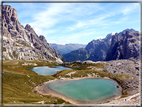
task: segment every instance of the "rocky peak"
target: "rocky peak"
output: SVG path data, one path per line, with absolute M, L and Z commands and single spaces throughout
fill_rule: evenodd
M 114 34 L 115 36 L 115 33 L 110 33 L 104 38 L 108 40 L 109 39 L 111 39 Z
M 33 28 L 28 24 L 25 27 L 25 28 L 21 25 L 17 18 L 17 14 L 16 10 L 9 5 L 4 5 L 3 8 L 2 12 L 3 14 L 3 34 L 3 50 L 4 48 L 3 55 L 3 59 L 18 60 L 44 60 L 53 59 L 64 60 L 62 56 L 53 48 L 49 46 L 46 40 L 43 36 L 38 37 L 38 36 L 35 32 Z
M 39 38 L 45 46 L 46 48 L 46 45 L 50 45 L 49 44 L 43 35 L 40 35 Z
M 26 24 L 25 29 L 30 32 L 36 34 L 32 27 L 28 24 Z
M 40 34 L 39 39 L 44 42 L 45 41 L 47 40 L 45 38 L 42 34 L 41 36 Z
M 17 13 L 17 11 L 9 5 L 3 5 L 3 19 L 5 19 L 7 23 L 10 23 L 11 21 L 15 21 L 14 22 L 18 20 Z
M 26 24 L 25 29 L 29 31 L 33 28 L 28 24 Z
M 126 29 L 119 33 L 119 37 L 121 38 L 121 36 L 128 35 L 125 33 L 134 32 L 135 30 L 131 28 L 132 29 Z
M 112 35 L 112 40 L 110 48 L 107 54 L 106 60 L 109 61 L 109 60 L 124 59 L 135 58 L 139 58 L 139 49 L 140 45 L 139 41 L 140 43 L 139 38 L 139 32 L 134 30 L 135 29 L 126 29 L 119 33 L 116 33 L 113 37 Z
M 2 11 L 3 15 L 2 13 L 3 20 L 2 18 L 3 24 L 3 36 L 10 38 L 9 39 L 20 35 L 22 32 L 23 27 L 18 20 L 17 13 L 17 11 L 9 5 L 3 5 L 2 7 Z
M 126 32 L 127 31 L 131 32 L 135 31 L 135 30 L 131 28 L 132 29 L 126 29 L 121 32 Z

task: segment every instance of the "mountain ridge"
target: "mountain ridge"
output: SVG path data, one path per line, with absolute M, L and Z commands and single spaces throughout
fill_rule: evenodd
M 22 26 L 18 20 L 17 14 L 16 10 L 9 5 L 3 5 L 2 9 L 3 15 L 2 13 L 3 21 L 2 19 L 3 23 L 3 60 L 7 60 L 5 59 L 12 60 L 49 60 L 55 60 L 60 63 L 61 63 L 66 60 L 54 49 L 55 48 L 50 47 L 45 38 L 43 35 L 38 36 L 32 27 L 28 24 L 24 27 L 23 24 Z
M 53 43 L 49 43 L 51 47 L 55 48 L 61 55 L 68 53 L 74 50 L 76 50 L 80 48 L 83 48 L 87 45 L 82 44 L 74 43 L 65 44 L 65 45 Z
M 84 52 L 81 52 L 78 50 L 73 51 L 67 54 L 64 54 L 63 56 L 66 60 L 70 62 L 79 60 L 83 61 L 87 60 L 98 61 L 105 61 L 121 59 L 138 58 L 139 56 L 139 49 L 140 45 L 139 41 L 139 35 L 140 35 L 138 31 L 135 31 L 135 30 L 131 28 L 132 29 L 126 29 L 121 32 L 117 33 L 109 33 L 105 38 L 101 39 L 93 40 L 87 44 L 83 51 L 87 51 L 86 55 L 81 55 L 85 57 L 82 58 L 77 55 Z M 122 52 L 115 52 L 116 51 L 118 51 L 121 47 L 122 49 L 122 45 L 119 45 L 117 48 L 119 49 L 115 50 L 115 49 L 114 45 L 119 44 L 121 43 L 119 42 L 123 42 L 123 47 L 128 50 L 127 53 L 125 51 L 123 54 L 125 53 L 125 57 L 121 58 L 121 54 L 119 58 L 116 57 L 116 54 L 121 53 L 122 55 Z M 129 42 L 129 44 L 125 43 L 126 42 Z M 115 57 L 114 57 L 113 53 L 114 54 L 115 53 Z M 132 45 L 133 46 L 128 46 L 128 45 Z M 127 56 L 131 56 L 132 57 L 127 57 Z M 124 42 L 125 44 L 125 46 L 124 47 Z M 131 43 L 134 42 L 136 43 Z M 124 38 L 126 39 L 123 39 Z M 129 40 L 130 39 L 132 40 Z M 134 52 L 131 52 L 132 51 Z M 78 52 L 80 53 L 77 53 Z M 129 54 L 131 55 L 128 55 Z M 87 56 L 89 57 L 86 57 Z

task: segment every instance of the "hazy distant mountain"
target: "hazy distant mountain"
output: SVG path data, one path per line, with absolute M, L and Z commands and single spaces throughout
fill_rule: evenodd
M 81 48 L 77 50 L 75 50 L 67 54 L 63 54 L 63 56 L 66 60 L 70 62 L 78 60 L 82 61 L 86 60 L 89 56 L 89 55 L 86 49 L 82 48 Z
M 66 54 L 74 50 L 76 50 L 80 48 L 83 48 L 87 45 L 81 44 L 67 44 L 63 45 L 52 43 L 50 43 L 50 46 L 56 49 L 61 55 Z
M 71 52 L 67 54 L 64 54 L 63 56 L 66 60 L 72 62 L 70 61 L 82 60 L 80 61 L 88 60 L 97 61 L 101 61 L 105 60 L 107 53 L 108 50 L 110 46 L 111 40 L 111 38 L 113 34 L 111 33 L 107 35 L 106 38 L 101 39 L 93 40 L 87 44 L 88 45 L 84 48 L 86 49 L 79 49 Z

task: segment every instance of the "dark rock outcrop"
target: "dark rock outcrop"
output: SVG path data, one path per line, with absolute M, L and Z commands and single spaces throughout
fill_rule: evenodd
M 122 32 L 118 33 L 116 33 L 112 38 L 112 40 L 110 48 L 107 54 L 106 60 L 108 61 L 111 60 L 124 59 L 135 58 L 139 59 L 139 51 L 140 43 L 139 36 L 139 32 L 132 29 L 127 29 Z
M 14 60 L 47 60 L 51 59 L 55 60 L 61 64 L 64 59 L 54 48 L 50 47 L 46 40 L 44 36 L 38 36 L 32 27 L 28 24 L 25 27 L 25 28 L 22 26 L 18 20 L 17 14 L 16 10 L 9 5 L 3 5 L 2 9 L 3 25 L 3 59 Z

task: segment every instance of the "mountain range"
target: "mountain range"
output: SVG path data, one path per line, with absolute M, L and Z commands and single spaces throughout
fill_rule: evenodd
M 69 53 L 74 50 L 76 50 L 80 48 L 83 48 L 87 45 L 81 44 L 72 44 L 74 43 L 70 44 L 72 43 L 68 44 L 62 45 L 61 44 L 49 43 L 49 45 L 57 50 L 61 55 Z
M 79 60 L 82 61 L 88 60 L 97 61 L 107 61 L 111 60 L 124 59 L 135 58 L 139 59 L 139 49 L 140 45 L 139 32 L 134 30 L 135 29 L 126 29 L 121 32 L 117 33 L 112 33 L 108 34 L 105 38 L 101 39 L 93 40 L 92 41 L 88 43 L 86 47 L 81 49 L 75 50 L 67 54 L 64 54 L 63 56 L 66 60 L 70 62 Z

